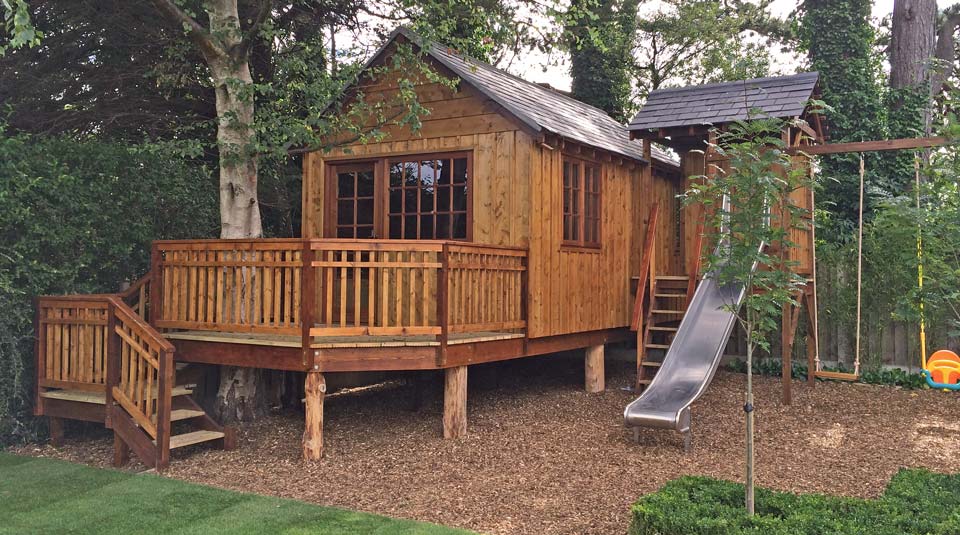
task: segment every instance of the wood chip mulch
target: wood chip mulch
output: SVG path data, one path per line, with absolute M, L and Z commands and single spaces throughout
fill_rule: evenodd
M 275 414 L 241 429 L 239 450 L 228 452 L 198 448 L 175 452 L 166 476 L 227 488 L 461 527 L 494 534 L 559 534 L 626 533 L 631 502 L 674 478 L 688 474 L 740 480 L 743 473 L 743 375 L 721 372 L 693 410 L 694 448 L 685 456 L 678 433 L 643 430 L 639 446 L 622 423 L 622 411 L 634 395 L 620 389 L 631 382 L 632 368 L 624 351 L 616 361 L 608 349 L 607 392 L 592 395 L 583 392 L 582 359 L 575 355 L 552 356 L 470 368 L 469 437 L 458 441 L 440 438 L 442 383 L 430 385 L 431 397 L 419 412 L 410 409 L 411 387 L 400 385 L 329 397 L 326 404 L 326 458 L 317 464 L 300 461 L 301 413 Z M 843 383 L 820 383 L 814 388 L 795 381 L 793 406 L 783 406 L 778 378 L 756 379 L 758 485 L 781 490 L 872 497 L 881 494 L 890 477 L 901 467 L 925 467 L 938 472 L 960 472 L 960 395 L 928 390 L 921 391 Z M 14 453 L 58 457 L 100 466 L 109 463 L 112 442 L 107 434 L 71 439 L 61 448 L 35 444 L 18 448 Z

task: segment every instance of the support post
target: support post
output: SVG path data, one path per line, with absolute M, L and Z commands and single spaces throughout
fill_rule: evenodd
M 585 355 L 585 390 L 589 393 L 593 393 L 602 392 L 605 388 L 604 353 L 604 344 L 587 347 Z
M 116 431 L 114 431 L 114 447 L 113 466 L 118 468 L 124 466 L 129 462 L 130 452 L 129 446 L 125 443 Z
M 302 443 L 303 454 L 304 460 L 320 460 L 323 456 L 323 407 L 326 388 L 325 378 L 322 373 L 315 371 L 310 371 L 306 373 L 305 390 L 305 426 Z
M 51 446 L 60 447 L 63 443 L 64 434 L 63 425 L 63 419 L 56 417 L 49 417 L 49 430 Z
M 443 428 L 443 438 L 460 438 L 465 436 L 467 431 L 467 366 L 457 366 L 445 369 Z

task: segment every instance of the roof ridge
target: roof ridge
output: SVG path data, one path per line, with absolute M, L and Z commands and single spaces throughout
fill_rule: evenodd
M 647 96 L 658 95 L 668 93 L 692 91 L 701 91 L 707 89 L 726 87 L 734 88 L 741 85 L 745 85 L 753 83 L 759 84 L 765 82 L 777 81 L 803 78 L 813 76 L 819 77 L 819 71 L 805 71 L 803 72 L 786 75 L 774 75 L 763 77 L 749 79 L 710 83 L 710 84 L 693 85 L 671 88 L 661 88 L 650 92 Z

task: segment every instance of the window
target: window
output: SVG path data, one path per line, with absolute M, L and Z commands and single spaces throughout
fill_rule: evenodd
M 336 167 L 336 238 L 372 238 L 374 234 L 374 200 L 375 176 L 373 164 L 357 164 Z
M 463 240 L 468 239 L 468 221 L 470 166 L 469 153 L 409 156 L 389 161 L 389 196 L 388 217 L 389 235 L 391 239 L 448 239 Z
M 562 165 L 563 183 L 563 242 L 567 245 L 590 247 L 600 247 L 600 194 L 601 168 L 599 164 L 564 156 Z

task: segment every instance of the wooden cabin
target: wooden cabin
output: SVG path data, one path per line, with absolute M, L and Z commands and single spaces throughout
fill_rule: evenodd
M 684 244 L 694 228 L 677 197 L 694 165 L 683 145 L 680 162 L 654 144 L 631 139 L 630 132 L 601 111 L 548 88 L 525 81 L 400 29 L 390 37 L 343 97 L 377 103 L 395 97 L 404 74 L 391 59 L 402 44 L 421 51 L 425 63 L 453 84 L 411 74 L 418 100 L 428 111 L 419 129 L 386 125 L 383 138 L 336 142 L 336 148 L 304 154 L 303 223 L 301 239 L 154 241 L 150 273 L 121 295 L 40 297 L 37 314 L 37 414 L 50 416 L 55 437 L 62 417 L 104 422 L 116 432 L 116 462 L 123 462 L 130 448 L 150 465 L 166 466 L 171 448 L 206 441 L 232 447 L 232 433 L 201 411 L 175 376 L 178 363 L 201 363 L 305 372 L 306 410 L 304 457 L 314 459 L 322 455 L 323 401 L 328 373 L 443 369 L 445 373 L 443 436 L 465 435 L 468 368 L 473 364 L 579 349 L 585 351 L 585 385 L 590 392 L 604 389 L 604 343 L 628 340 L 639 310 L 635 292 L 641 272 L 672 284 L 686 297 L 698 255 Z M 183 420 L 197 430 L 173 435 L 172 423 Z

